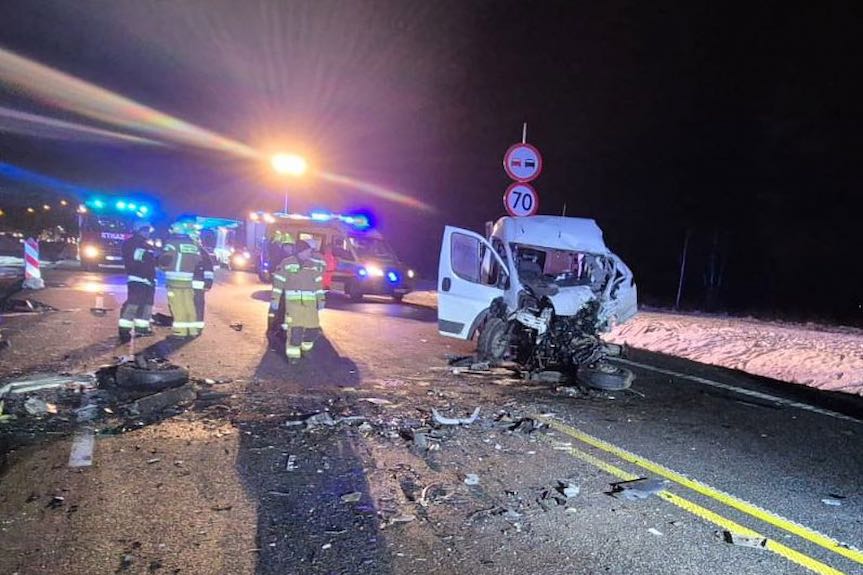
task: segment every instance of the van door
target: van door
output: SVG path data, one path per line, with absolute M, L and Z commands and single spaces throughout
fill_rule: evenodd
M 504 295 L 504 290 L 500 286 L 504 285 L 507 272 L 504 262 L 488 242 L 480 235 L 468 230 L 447 226 L 444 233 L 439 261 L 438 314 L 439 331 L 442 335 L 462 339 L 470 339 L 478 319 L 489 307 L 492 301 Z

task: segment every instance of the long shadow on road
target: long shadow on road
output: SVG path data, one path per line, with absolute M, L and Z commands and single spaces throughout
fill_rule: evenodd
M 251 401 L 239 422 L 241 437 L 236 467 L 248 492 L 257 504 L 257 573 L 263 575 L 293 573 L 387 574 L 391 572 L 391 559 L 381 532 L 376 503 L 372 498 L 365 471 L 373 463 L 369 453 L 364 450 L 359 432 L 346 423 L 334 426 L 286 425 L 286 420 L 321 411 L 326 407 L 334 420 L 347 412 L 339 397 L 339 387 L 358 385 L 358 371 L 353 361 L 339 355 L 326 339 L 320 339 L 312 355 L 299 365 L 291 367 L 277 349 L 264 354 L 256 373 L 257 386 L 249 389 L 250 395 L 264 398 Z

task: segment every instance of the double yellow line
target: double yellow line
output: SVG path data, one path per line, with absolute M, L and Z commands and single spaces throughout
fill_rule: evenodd
M 695 480 L 689 478 L 679 473 L 577 429 L 541 415 L 534 415 L 536 419 L 565 434 L 585 444 L 608 453 L 721 503 L 802 538 L 859 564 L 863 565 L 863 552 L 846 546 L 832 538 Z M 844 575 L 843 573 L 811 557 L 764 536 L 693 502 L 664 490 L 658 496 L 699 517 L 734 533 L 749 537 L 766 538 L 765 548 L 822 575 Z M 639 477 L 576 448 L 564 447 L 564 451 L 622 480 L 631 480 Z

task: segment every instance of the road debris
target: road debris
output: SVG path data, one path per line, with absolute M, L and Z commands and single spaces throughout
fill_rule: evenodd
M 50 389 L 63 388 L 80 391 L 89 388 L 95 387 L 95 379 L 90 375 L 53 375 L 41 373 L 14 380 L 3 385 L 0 389 L 0 398 L 15 394 L 23 394 Z
M 51 500 L 48 502 L 47 507 L 51 509 L 57 509 L 61 507 L 65 504 L 65 498 L 61 496 L 53 496 Z
M 479 485 L 480 479 L 478 475 L 470 473 L 472 474 L 466 474 L 464 480 L 464 484 L 471 486 Z
M 243 331 L 244 325 L 244 324 L 240 322 L 230 323 L 230 328 L 238 332 L 239 332 Z
M 831 506 L 837 507 L 842 506 L 842 501 L 840 500 L 845 498 L 843 497 L 831 496 L 826 498 L 821 499 L 821 502 L 826 505 Z
M 132 415 L 147 417 L 158 413 L 173 407 L 182 407 L 187 406 L 194 402 L 197 396 L 195 385 L 191 382 L 184 385 L 142 397 L 124 406 L 125 410 Z
M 558 484 L 557 490 L 568 499 L 576 497 L 580 494 L 580 487 L 572 483 L 564 481 L 559 481 Z
M 360 501 L 362 497 L 362 493 L 356 491 L 352 492 L 342 495 L 340 498 L 343 503 L 355 503 Z
M 738 546 L 754 548 L 765 548 L 767 543 L 767 538 L 759 536 L 749 536 L 736 533 L 727 530 L 721 533 L 721 538 L 726 542 Z
M 286 464 L 286 471 L 296 471 L 298 468 L 296 455 L 289 455 Z
M 50 404 L 39 398 L 35 397 L 30 397 L 25 402 L 24 406 L 27 413 L 34 416 L 42 416 L 49 413 L 56 414 L 57 412 L 57 408 L 55 404 Z
M 477 407 L 473 412 L 471 416 L 467 418 L 450 418 L 442 416 L 435 408 L 432 408 L 432 414 L 434 422 L 439 425 L 447 425 L 451 426 L 464 425 L 469 425 L 475 422 L 479 415 L 480 411 L 480 407 Z
M 611 495 L 618 498 L 630 501 L 643 500 L 662 491 L 667 484 L 666 480 L 651 478 L 641 478 L 636 480 L 614 483 L 612 485 L 612 490 Z
M 358 401 L 362 401 L 370 403 L 374 405 L 392 405 L 392 402 L 386 399 L 370 397 L 368 398 L 362 398 Z
M 656 536 L 663 536 L 664 534 L 660 531 L 654 528 L 650 528 L 649 527 L 648 532 Z

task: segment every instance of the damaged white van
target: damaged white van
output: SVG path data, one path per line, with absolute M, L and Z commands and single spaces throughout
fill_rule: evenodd
M 447 226 L 445 230 L 439 262 L 438 309 L 439 330 L 442 335 L 467 340 L 477 335 L 479 357 L 496 362 L 515 361 L 531 373 L 555 370 L 576 377 L 585 384 L 604 389 L 623 389 L 631 384 L 634 375 L 628 370 L 603 360 L 619 352 L 619 347 L 602 343 L 599 334 L 633 317 L 637 310 L 637 292 L 632 272 L 604 243 L 601 230 L 593 219 L 550 216 L 502 217 L 491 227 L 487 238 L 471 231 Z

